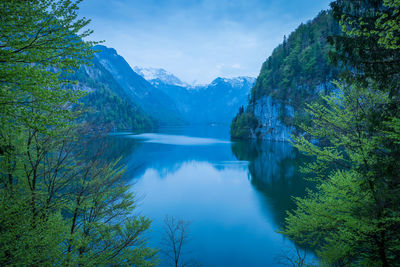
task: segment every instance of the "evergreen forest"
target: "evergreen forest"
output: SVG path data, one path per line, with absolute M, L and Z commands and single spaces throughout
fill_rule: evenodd
M 157 266 L 164 263 L 161 254 L 165 253 L 173 266 L 200 266 L 199 262 L 182 260 L 181 249 L 188 239 L 189 222 L 165 216 L 167 239 L 163 250 L 149 241 L 153 220 L 138 211 L 138 198 L 126 173 L 124 153 L 118 151 L 120 158 L 106 157 L 108 147 L 101 142 L 115 129 L 137 132 L 158 127 L 160 122 L 153 114 L 184 124 L 179 110 L 167 96 L 172 85 L 159 85 L 160 91 L 135 73 L 129 80 L 117 76 L 96 57 L 98 42 L 91 41 L 90 20 L 79 16 L 80 0 L 1 0 L 0 5 L 0 266 Z M 269 127 L 259 119 L 259 107 L 267 98 L 279 103 L 278 121 L 293 132 L 289 143 L 307 159 L 300 170 L 312 185 L 305 195 L 293 198 L 295 208 L 288 210 L 279 233 L 302 249 L 311 251 L 317 260 L 308 262 L 301 257 L 290 259 L 291 266 L 400 266 L 400 0 L 336 0 L 331 2 L 329 10 L 322 11 L 313 19 L 299 26 L 277 46 L 263 64 L 246 106 L 240 107 L 230 126 L 233 147 L 244 152 L 247 148 L 234 140 L 263 137 L 258 129 Z M 127 72 L 133 71 L 123 59 L 106 50 L 108 57 L 118 62 Z M 219 82 L 232 92 L 233 82 L 219 78 Z M 205 138 L 186 139 L 180 145 L 195 141 L 204 146 Z M 172 159 L 176 150 L 170 149 L 164 156 L 165 161 Z M 143 84 L 140 94 L 131 88 L 135 82 Z M 135 99 L 145 102 L 154 99 L 160 101 L 141 106 Z M 211 122 L 210 113 L 196 112 Z M 251 148 L 261 154 L 257 142 Z M 223 97 L 210 89 L 213 97 Z M 125 146 L 122 142 L 118 149 L 123 150 Z M 175 91 L 187 89 L 176 86 Z M 247 88 L 250 82 L 243 78 Z M 132 159 L 141 162 L 141 156 Z M 250 168 L 257 169 L 253 161 Z

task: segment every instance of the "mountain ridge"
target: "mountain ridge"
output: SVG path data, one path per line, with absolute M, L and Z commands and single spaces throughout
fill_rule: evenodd
M 247 104 L 250 91 L 256 80 L 252 77 L 242 76 L 231 78 L 216 77 L 209 85 L 190 85 L 183 82 L 173 74 L 163 69 L 132 67 L 114 48 L 98 45 L 93 49 L 97 51 L 94 60 L 97 69 L 86 68 L 86 71 L 95 71 L 99 72 L 99 68 L 109 76 L 110 85 L 121 100 L 116 101 L 126 106 L 129 102 L 131 114 L 137 110 L 140 116 L 147 114 L 153 125 L 167 126 L 178 125 L 186 125 L 229 124 L 238 108 Z M 102 103 L 97 95 L 95 103 Z M 107 98 L 114 99 L 107 92 Z M 126 118 L 127 114 L 122 116 Z
M 130 130 L 149 129 L 154 128 L 157 124 L 154 118 L 145 113 L 135 102 L 131 101 L 122 88 L 115 80 L 111 73 L 107 71 L 97 59 L 96 57 L 93 57 L 91 64 L 83 66 L 76 70 L 75 73 L 68 75 L 69 79 L 77 81 L 77 84 L 73 85 L 71 89 L 77 89 L 85 91 L 89 93 L 81 99 L 82 107 L 84 111 L 80 119 L 86 121 L 103 128 L 125 130 Z
M 188 84 L 184 82 L 183 83 L 180 79 L 170 72 L 162 68 L 157 68 L 149 67 L 145 68 L 136 66 L 132 68 L 136 73 L 143 77 L 146 80 L 152 84 L 154 83 L 152 82 L 158 81 L 162 82 L 166 84 L 180 86 L 188 86 Z
M 185 122 L 179 112 L 174 105 L 166 104 L 169 103 L 173 103 L 169 96 L 156 88 L 141 76 L 134 71 L 123 57 L 119 55 L 115 49 L 100 45 L 98 45 L 93 48 L 99 51 L 95 56 L 103 66 L 106 69 L 110 72 L 131 100 L 136 103 L 147 113 L 158 120 L 160 125 L 183 125 Z
M 154 86 L 169 95 L 174 101 L 178 109 L 186 121 L 190 124 L 229 124 L 234 116 L 237 109 L 241 106 L 245 106 L 248 101 L 248 96 L 254 84 L 256 79 L 251 77 L 242 76 L 234 78 L 223 78 L 219 77 L 215 79 L 208 85 L 184 86 L 172 85 L 164 82 L 158 78 L 151 80 Z

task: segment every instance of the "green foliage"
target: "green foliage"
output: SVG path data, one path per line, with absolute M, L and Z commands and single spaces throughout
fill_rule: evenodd
M 400 213 L 398 205 L 400 197 L 397 193 L 400 189 L 400 185 L 396 182 L 400 166 L 398 159 L 400 148 L 397 124 L 392 124 L 393 119 L 389 113 L 380 117 L 380 123 L 371 120 L 376 114 L 377 110 L 391 102 L 387 94 L 379 90 L 365 89 L 354 86 L 348 87 L 341 85 L 342 93 L 324 97 L 324 104 L 310 104 L 308 110 L 314 120 L 313 126 L 302 128 L 315 140 L 320 140 L 320 144 L 311 143 L 304 136 L 295 138 L 295 146 L 305 153 L 313 156 L 317 159 L 305 169 L 315 177 L 318 182 L 317 192 L 310 192 L 308 197 L 296 200 L 298 208 L 287 217 L 287 227 L 283 233 L 295 240 L 313 247 L 321 258 L 329 264 L 377 266 L 398 262 L 400 247 L 398 243 L 400 236 L 396 229 L 400 226 Z
M 382 90 L 384 89 L 388 91 L 392 94 L 399 94 L 400 52 L 398 31 L 399 23 L 399 1 L 372 0 L 352 1 L 335 1 L 331 4 L 334 17 L 339 20 L 343 30 L 347 34 L 340 36 L 331 36 L 330 41 L 335 47 L 335 52 L 332 56 L 333 61 L 341 65 L 346 71 L 343 76 L 350 84 L 355 80 L 359 83 L 362 83 L 364 87 L 368 86 L 368 79 L 372 79 L 375 83 L 379 83 Z
M 126 130 L 149 129 L 153 128 L 156 124 L 154 119 L 150 118 L 146 113 L 133 102 L 128 100 L 129 98 L 107 70 L 94 58 L 91 66 L 83 66 L 73 73 L 68 75 L 68 79 L 77 80 L 78 84 L 71 87 L 85 88 L 90 91 L 86 96 L 80 99 L 82 111 L 79 119 L 106 128 L 116 128 L 120 130 Z
M 139 107 L 135 106 L 124 99 L 112 93 L 106 88 L 97 88 L 95 92 L 92 92 L 82 99 L 84 106 L 87 110 L 82 114 L 85 121 L 105 126 L 126 130 L 149 129 L 153 128 L 154 123 Z
M 62 242 L 67 232 L 66 226 L 63 222 L 62 216 L 58 213 L 54 213 L 50 215 L 44 220 L 40 222 L 34 220 L 30 213 L 31 209 L 29 197 L 19 194 L 12 194 L 3 189 L 0 192 L 0 212 L 1 216 L 0 220 L 0 224 L 2 228 L 0 232 L 0 261 L 2 265 L 19 265 L 23 266 L 34 265 L 38 265 L 45 263 L 58 263 L 62 256 L 62 251 L 57 248 Z M 36 227 L 31 227 L 34 223 Z
M 345 32 L 352 37 L 358 37 L 375 38 L 379 41 L 376 43 L 387 49 L 398 49 L 400 45 L 400 16 L 399 12 L 400 5 L 400 1 L 396 0 L 384 0 L 382 1 L 374 1 L 374 3 L 369 3 L 372 1 L 364 1 L 364 6 L 360 6 L 364 14 L 363 16 L 349 16 L 349 14 L 343 13 L 341 19 L 341 24 Z M 348 6 L 346 11 L 350 13 L 349 10 L 356 8 L 358 3 L 352 3 L 353 6 Z M 338 9 L 339 5 L 333 4 L 338 14 L 340 11 Z M 350 3 L 344 3 L 348 5 Z
M 241 107 L 238 114 L 236 115 L 231 124 L 230 130 L 230 134 L 232 138 L 236 138 L 241 139 L 249 138 L 254 131 L 258 125 L 258 121 L 254 114 L 248 110 L 244 111 L 244 107 Z
M 400 185 L 399 181 L 400 165 L 399 119 L 400 115 L 399 102 L 398 58 L 400 49 L 395 45 L 398 41 L 393 35 L 397 30 L 393 23 L 398 15 L 398 1 L 342 1 L 338 0 L 332 3 L 334 17 L 338 18 L 346 35 L 333 37 L 332 41 L 336 48 L 335 59 L 346 68 L 343 77 L 344 82 L 338 85 L 340 90 L 333 95 L 323 97 L 323 102 L 313 103 L 308 106 L 308 113 L 313 120 L 312 125 L 301 125 L 307 135 L 295 138 L 295 146 L 305 153 L 316 158 L 315 162 L 304 168 L 317 180 L 317 191 L 309 193 L 308 197 L 296 199 L 298 208 L 287 216 L 287 226 L 283 233 L 296 241 L 313 247 L 324 262 L 334 266 L 399 266 L 400 244 L 399 245 L 400 213 L 399 207 L 400 199 Z
M 325 94 L 329 93 L 332 89 L 331 80 L 337 78 L 339 69 L 332 65 L 329 55 L 333 47 L 328 43 L 327 38 L 331 35 L 336 35 L 340 33 L 340 28 L 338 23 L 333 18 L 331 12 L 322 11 L 316 18 L 306 24 L 301 24 L 287 39 L 285 35 L 283 43 L 274 49 L 273 53 L 264 63 L 256 83 L 252 90 L 249 102 L 249 113 L 252 113 L 257 100 L 265 96 L 269 96 L 281 103 L 282 110 L 279 115 L 279 120 L 288 125 L 292 126 L 297 121 L 304 121 L 309 120 L 304 111 L 305 103 L 316 100 L 320 93 Z M 247 115 L 240 120 L 239 113 L 232 123 L 234 137 L 249 137 L 248 130 L 253 128 L 253 126 L 243 124 L 248 121 L 254 124 L 252 115 Z M 295 110 L 295 119 L 285 113 L 285 105 L 291 105 Z M 240 128 L 237 122 L 241 123 Z
M 400 0 L 384 0 L 384 4 L 388 9 L 383 10 L 379 19 L 377 20 L 376 25 L 377 31 L 373 33 L 376 34 L 380 37 L 378 43 L 389 49 L 396 49 L 400 48 Z
M 88 162 L 86 158 L 84 164 L 80 164 L 83 173 L 87 175 L 72 183 L 63 191 L 68 190 L 69 202 L 65 207 L 63 211 L 67 214 L 65 219 L 69 229 L 64 250 L 63 260 L 73 265 L 102 265 L 106 263 L 110 265 L 123 265 L 154 266 L 157 261 L 153 260 L 157 251 L 148 247 L 147 242 L 143 235 L 150 227 L 150 220 L 144 217 L 132 215 L 135 208 L 134 196 L 130 192 L 130 186 L 124 184 L 121 180 L 122 170 L 116 167 L 117 163 L 105 164 L 96 159 Z
M 117 166 L 118 162 L 108 163 L 101 159 L 101 151 L 95 151 L 91 157 L 87 156 L 88 146 L 81 137 L 93 132 L 91 127 L 84 128 L 75 123 L 78 114 L 75 108 L 84 94 L 67 75 L 78 69 L 83 64 L 90 64 L 93 52 L 91 43 L 82 40 L 91 33 L 83 29 L 89 21 L 76 18 L 79 1 L 61 0 L 48 0 L 20 1 L 6 0 L 0 2 L 0 128 L 0 265 L 23 266 L 77 265 L 118 265 L 154 266 L 156 262 L 156 251 L 148 246 L 143 234 L 149 229 L 150 220 L 132 214 L 135 204 L 134 197 L 122 179 L 123 170 Z
M 327 43 L 327 37 L 333 34 L 339 33 L 339 27 L 337 22 L 335 22 L 330 12 L 323 11 L 312 21 L 306 24 L 302 24 L 280 45 L 274 50 L 272 54 L 263 65 L 256 84 L 253 89 L 250 102 L 253 103 L 260 98 L 267 95 L 279 100 L 283 103 L 292 105 L 297 108 L 303 107 L 303 103 L 311 98 L 315 98 L 318 86 L 322 86 L 325 91 L 328 91 L 328 87 L 331 79 L 335 78 L 338 72 L 330 63 L 328 56 L 331 48 Z
M 0 3 L 1 16 L 0 27 L 0 80 L 1 84 L 0 91 L 0 104 L 3 125 L 12 122 L 15 126 L 17 122 L 42 132 L 47 130 L 49 126 L 59 126 L 63 123 L 65 118 L 69 119 L 73 115 L 70 109 L 65 108 L 65 104 L 69 105 L 75 102 L 82 96 L 82 91 L 63 90 L 61 85 L 71 83 L 67 80 L 60 80 L 59 77 L 62 71 L 68 72 L 82 64 L 89 63 L 93 53 L 90 47 L 91 43 L 84 42 L 81 40 L 92 32 L 86 30 L 79 34 L 80 30 L 89 23 L 84 19 L 77 19 L 77 1 L 31 1 L 29 5 L 26 1 L 15 1 L 7 0 Z
M 88 147 L 85 143 L 54 137 L 41 140 L 43 136 L 37 135 L 31 150 L 43 154 L 43 160 L 35 156 L 26 158 L 23 169 L 28 171 L 20 176 L 13 172 L 13 183 L 3 180 L 0 190 L 1 200 L 1 226 L 0 237 L 2 241 L 0 249 L 0 260 L 2 264 L 21 265 L 101 265 L 105 264 L 116 265 L 125 265 L 154 266 L 156 250 L 149 248 L 143 235 L 150 226 L 150 220 L 133 214 L 135 202 L 129 186 L 122 181 L 123 170 L 117 167 L 117 162 L 108 164 L 99 157 L 102 151 L 93 151 L 93 156 L 84 155 L 81 150 L 87 151 Z M 78 132 L 70 135 L 73 140 Z

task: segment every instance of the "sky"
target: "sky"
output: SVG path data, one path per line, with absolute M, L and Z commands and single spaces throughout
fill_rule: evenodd
M 330 0 L 84 0 L 80 7 L 80 16 L 92 19 L 89 28 L 94 30 L 90 40 L 104 40 L 103 45 L 114 48 L 132 66 L 162 68 L 173 73 L 183 81 L 190 83 L 208 83 L 218 77 L 227 77 L 248 76 L 257 77 L 263 63 L 272 52 L 274 48 L 282 42 L 284 35 L 288 35 L 300 25 L 315 17 L 321 10 L 328 9 Z

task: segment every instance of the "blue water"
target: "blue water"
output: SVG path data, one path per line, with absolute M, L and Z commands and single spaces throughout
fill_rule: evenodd
M 229 138 L 229 129 L 222 127 L 194 127 L 190 128 L 165 128 L 152 133 L 134 134 L 125 133 L 109 137 L 110 157 L 122 157 L 122 162 L 127 165 L 126 178 L 133 182 L 132 188 L 139 201 L 138 212 L 152 219 L 152 230 L 149 236 L 151 245 L 162 248 L 161 239 L 165 236 L 164 219 L 166 215 L 190 222 L 189 227 L 190 240 L 184 246 L 183 261 L 193 260 L 203 266 L 280 266 L 287 262 L 284 257 L 295 257 L 295 247 L 293 243 L 277 232 L 283 226 L 286 211 L 295 208 L 291 197 L 304 195 L 306 185 L 298 170 L 304 160 L 288 143 L 260 142 L 249 141 L 241 142 L 231 142 Z M 165 260 L 162 266 L 169 266 Z M 313 255 L 307 255 L 311 261 Z

